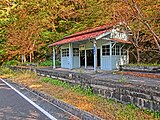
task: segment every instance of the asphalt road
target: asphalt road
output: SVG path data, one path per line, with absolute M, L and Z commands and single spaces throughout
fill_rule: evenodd
M 49 118 L 36 108 L 23 98 L 12 89 L 0 80 L 0 119 L 3 120 L 23 120 L 21 119 L 26 120 L 50 120 Z
M 68 120 L 72 115 L 69 114 L 53 105 L 29 92 L 24 90 L 23 89 L 18 91 L 17 89 L 2 79 L 0 79 L 0 120 L 51 120 L 49 119 L 56 120 Z M 44 107 L 40 107 L 41 104 Z M 48 109 L 48 113 L 47 111 Z M 44 108 L 46 109 L 43 109 Z M 56 117 L 53 117 L 54 116 Z

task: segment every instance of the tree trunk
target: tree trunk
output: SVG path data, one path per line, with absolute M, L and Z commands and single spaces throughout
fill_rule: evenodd
M 32 52 L 30 52 L 30 64 L 32 61 Z
M 139 65 L 140 61 L 140 49 L 137 49 L 137 62 Z
M 26 61 L 26 57 L 24 53 L 24 64 Z

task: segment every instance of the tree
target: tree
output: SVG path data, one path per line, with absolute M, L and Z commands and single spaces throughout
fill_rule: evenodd
M 155 51 L 160 52 L 159 30 L 157 29 L 157 25 L 159 25 L 160 24 L 158 21 L 159 17 L 157 14 L 160 9 L 158 6 L 159 3 L 157 1 L 145 0 L 120 0 L 121 2 L 116 6 L 122 6 L 116 11 L 116 15 L 114 16 L 118 16 L 119 19 L 116 20 L 120 21 L 124 21 L 125 23 L 126 28 L 131 32 L 133 36 L 130 36 L 130 40 L 133 44 L 136 49 L 137 54 L 136 58 L 138 63 L 140 62 L 140 53 L 148 51 Z
M 0 20 L 6 21 L 0 29 L 0 33 L 4 33 L 0 35 L 1 42 L 6 44 L 0 45 L 3 50 L 0 51 L 5 56 L 4 59 L 13 59 L 15 58 L 20 59 L 20 55 L 25 54 L 25 56 L 31 60 L 34 55 L 38 59 L 46 59 L 47 54 L 52 52 L 52 50 L 48 49 L 48 45 L 56 41 L 61 40 L 64 36 L 87 29 L 95 27 L 104 24 L 119 21 L 125 21 L 127 27 L 129 26 L 130 30 L 133 35 L 130 39 L 135 47 L 139 53 L 135 54 L 136 58 L 140 58 L 138 54 L 144 51 L 158 51 L 157 46 L 156 40 L 158 41 L 157 37 L 152 33 L 142 21 L 146 20 L 158 37 L 160 32 L 159 25 L 160 9 L 158 1 L 146 0 L 24 0 L 3 0 L 0 4 Z M 140 12 L 137 11 L 140 10 Z

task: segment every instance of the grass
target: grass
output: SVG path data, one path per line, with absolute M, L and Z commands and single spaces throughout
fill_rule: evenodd
M 126 78 L 125 77 L 121 77 L 118 81 L 118 82 L 123 83 L 127 82 L 126 81 Z
M 40 63 L 40 66 L 53 66 L 53 61 L 51 60 L 47 60 L 45 61 Z M 62 63 L 58 60 L 56 60 L 55 63 L 56 66 L 60 66 L 61 64 Z
M 10 65 L 15 66 L 20 64 L 20 62 L 16 60 L 9 60 L 11 61 L 4 62 L 3 65 Z
M 40 79 L 42 80 L 41 81 L 46 83 L 50 83 L 50 84 L 63 87 L 67 89 L 69 89 L 76 92 L 86 95 L 89 95 L 87 96 L 93 95 L 92 89 L 90 87 L 86 87 L 84 90 L 80 85 L 74 85 L 74 86 L 66 82 L 61 81 L 59 80 L 46 77 L 44 77 Z
M 160 118 L 160 113 L 144 110 L 142 110 L 132 105 L 124 105 L 120 103 L 118 103 L 111 99 L 109 100 L 103 98 L 95 95 L 92 92 L 91 88 L 86 88 L 85 90 L 79 86 L 74 86 L 67 83 L 55 79 L 44 77 L 40 77 L 38 76 L 34 73 L 30 71 L 21 71 L 16 73 L 11 70 L 7 68 L 0 68 L 0 75 L 9 79 L 10 80 L 19 84 L 22 84 L 32 89 L 44 92 L 61 100 L 65 102 L 73 105 L 83 110 L 85 110 L 102 118 L 112 120 L 159 120 Z
M 9 78 L 14 76 L 15 74 L 16 73 L 12 70 L 6 67 L 0 67 L 0 76 L 1 78 L 5 77 Z

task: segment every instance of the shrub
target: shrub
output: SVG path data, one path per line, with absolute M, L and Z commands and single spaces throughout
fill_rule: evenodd
M 16 73 L 15 72 L 9 68 L 6 67 L 2 67 L 1 65 L 0 70 L 0 75 L 8 74 L 9 75 Z
M 52 66 L 52 60 L 47 60 L 41 63 L 40 62 L 40 66 Z
M 56 60 L 56 64 L 55 62 L 56 66 L 60 66 L 61 64 L 62 63 L 58 60 Z
M 40 66 L 52 66 L 53 65 L 53 61 L 51 60 L 47 60 L 45 61 L 41 63 L 40 62 Z M 56 60 L 56 66 L 60 66 L 61 62 L 60 64 L 60 61 Z
M 16 60 L 13 60 L 5 62 L 4 61 L 3 65 L 10 65 L 15 66 L 20 64 L 20 62 Z

